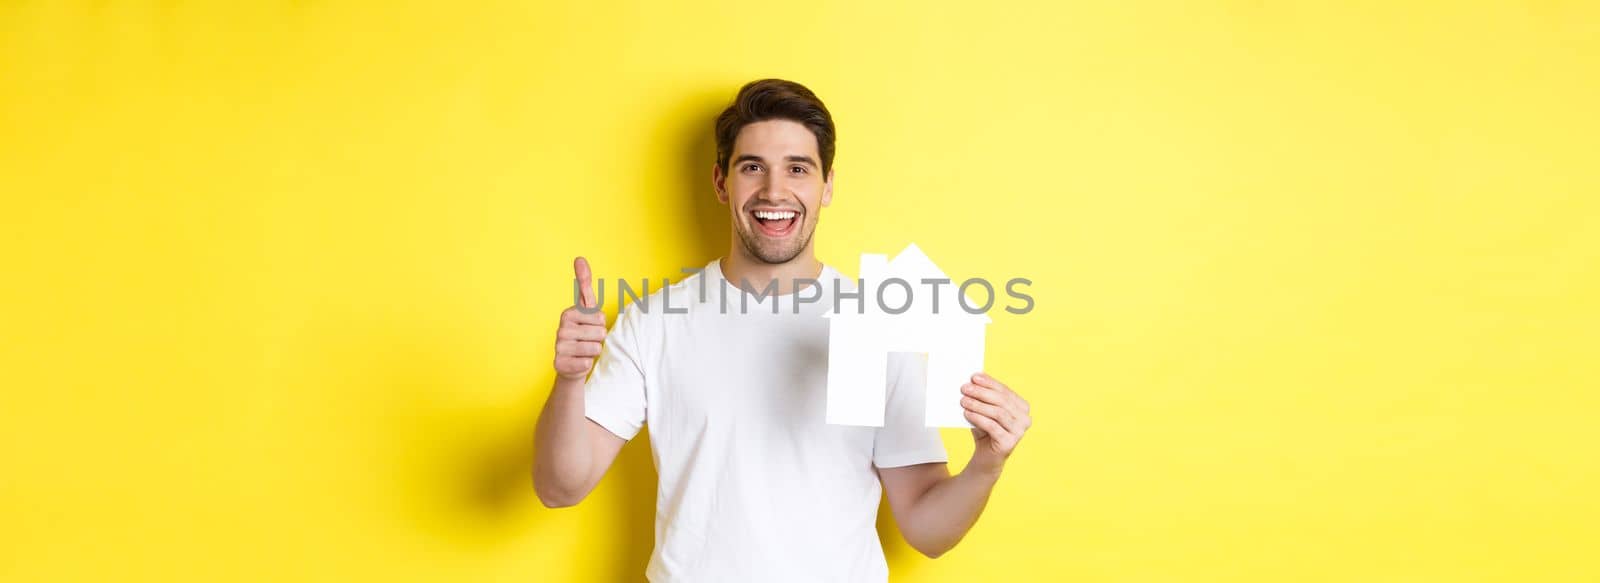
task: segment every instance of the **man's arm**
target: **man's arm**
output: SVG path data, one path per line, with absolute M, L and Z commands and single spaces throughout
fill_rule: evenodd
M 878 472 L 897 525 L 908 543 L 920 552 L 935 559 L 955 546 L 973 526 L 982 512 L 999 475 L 965 470 L 952 477 L 945 462 L 889 468 L 879 468 Z
M 588 495 L 611 465 L 626 441 L 586 417 L 584 393 L 585 380 L 593 366 L 606 335 L 604 314 L 597 311 L 586 313 L 575 306 L 563 311 L 557 333 L 554 365 L 558 376 L 537 422 L 533 478 L 536 494 L 543 504 L 551 508 L 575 505 Z M 575 260 L 575 273 L 580 283 L 581 302 L 586 309 L 596 305 L 588 263 L 581 257 Z
M 946 463 L 932 463 L 890 468 L 879 468 L 878 472 L 897 525 L 910 545 L 927 556 L 936 558 L 954 547 L 974 525 L 981 514 L 1009 456 L 1031 423 L 1028 403 L 999 381 L 981 373 L 963 387 L 965 415 L 974 425 L 975 450 L 972 459 L 959 474 L 951 477 Z
M 542 503 L 549 508 L 567 507 L 577 504 L 591 492 L 612 464 L 626 441 L 585 417 L 583 382 L 558 378 L 540 415 L 536 430 L 536 447 L 533 470 L 535 492 Z

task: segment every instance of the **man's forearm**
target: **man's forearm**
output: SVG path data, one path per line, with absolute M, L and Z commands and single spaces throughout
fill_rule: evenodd
M 904 537 L 918 550 L 934 558 L 954 547 L 976 522 L 981 514 L 1006 462 L 1032 422 L 1029 404 L 1007 386 L 986 373 L 978 372 L 961 389 L 966 419 L 973 424 L 974 454 L 960 474 L 939 480 L 915 498 L 905 520 L 897 517 Z
M 535 438 L 534 479 L 536 493 L 547 505 L 560 506 L 573 504 L 587 489 L 586 482 L 591 472 L 593 454 L 584 430 L 586 419 L 582 379 L 571 379 L 558 377 L 538 419 Z
M 937 557 L 955 546 L 978 520 L 999 477 L 999 471 L 980 471 L 968 466 L 962 472 L 939 481 L 918 497 L 900 526 L 903 535 L 915 548 L 931 557 Z

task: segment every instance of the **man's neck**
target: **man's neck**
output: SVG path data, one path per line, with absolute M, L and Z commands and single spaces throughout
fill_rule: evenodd
M 780 264 L 774 264 L 763 262 L 753 257 L 735 241 L 735 248 L 725 257 L 720 260 L 719 265 L 725 279 L 736 286 L 742 285 L 740 281 L 747 282 L 752 291 L 763 291 L 776 279 L 778 295 L 793 293 L 795 280 L 817 280 L 821 277 L 822 264 L 815 256 L 809 247 L 791 261 Z

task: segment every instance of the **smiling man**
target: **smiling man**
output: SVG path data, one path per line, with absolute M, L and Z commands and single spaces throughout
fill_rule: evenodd
M 654 582 L 789 581 L 882 582 L 888 571 L 874 523 L 881 494 L 886 494 L 893 516 L 910 546 L 933 558 L 952 548 L 976 522 L 1012 451 L 1031 423 L 1027 403 L 999 380 L 977 371 L 962 389 L 966 418 L 973 424 L 974 456 L 952 477 L 938 430 L 922 426 L 922 360 L 908 354 L 891 357 L 884 427 L 825 425 L 828 321 L 820 316 L 838 291 L 855 292 L 855 283 L 815 258 L 813 236 L 822 209 L 832 202 L 835 129 L 828 110 L 810 90 L 794 82 L 769 79 L 746 84 L 715 122 L 718 155 L 711 175 L 717 197 L 729 210 L 733 239 L 728 255 L 708 263 L 704 269 L 624 310 L 608 333 L 584 258 L 574 261 L 580 304 L 562 312 L 555 345 L 556 381 L 538 422 L 533 480 L 539 499 L 551 508 L 577 504 L 595 487 L 627 440 L 648 424 L 659 478 L 654 548 L 646 574 Z M 794 301 L 792 310 L 767 305 L 803 293 L 819 302 Z

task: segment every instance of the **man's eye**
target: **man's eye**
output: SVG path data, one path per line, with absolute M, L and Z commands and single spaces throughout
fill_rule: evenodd
M 805 168 L 801 166 L 791 166 L 791 172 L 797 174 L 802 174 L 806 172 Z
M 759 165 L 754 163 L 749 163 L 744 166 L 745 171 L 755 171 L 759 169 Z

